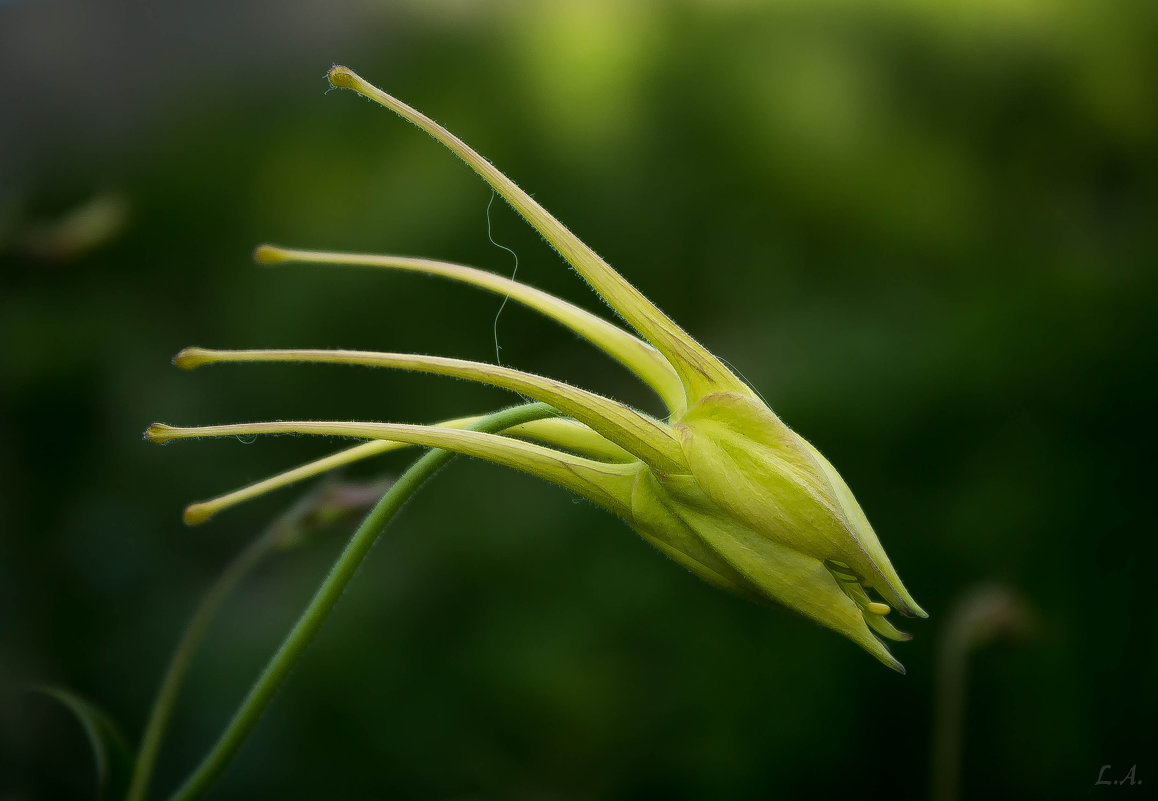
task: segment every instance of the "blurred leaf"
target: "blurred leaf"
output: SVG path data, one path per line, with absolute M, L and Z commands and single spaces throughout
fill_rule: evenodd
M 28 692 L 42 694 L 57 701 L 73 713 L 82 727 L 91 748 L 96 769 L 97 799 L 119 795 L 120 787 L 128 777 L 133 760 L 132 750 L 117 726 L 103 710 L 75 693 L 52 685 L 36 685 L 28 688 Z

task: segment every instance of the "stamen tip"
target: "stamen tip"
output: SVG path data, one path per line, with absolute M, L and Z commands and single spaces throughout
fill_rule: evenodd
M 891 611 L 889 606 L 883 603 L 877 602 L 871 602 L 866 605 L 867 611 L 873 614 L 882 616 L 887 615 Z
M 253 254 L 253 258 L 257 263 L 268 265 L 281 263 L 287 261 L 289 257 L 284 250 L 275 246 L 267 244 L 263 244 L 256 248 Z
M 341 65 L 334 65 L 329 71 L 327 76 L 331 85 L 336 88 L 354 88 L 359 77 L 353 71 L 346 67 Z
M 213 361 L 212 352 L 202 348 L 190 347 L 182 350 L 173 358 L 172 363 L 180 369 L 191 370 Z

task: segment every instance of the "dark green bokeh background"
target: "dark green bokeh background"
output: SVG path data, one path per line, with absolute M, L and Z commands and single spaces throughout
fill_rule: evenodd
M 338 60 L 443 122 L 494 161 L 748 380 L 844 473 L 907 585 L 933 617 L 908 625 L 916 639 L 892 648 L 909 670 L 901 678 L 828 630 L 718 593 L 652 551 L 620 521 L 545 484 L 495 467 L 459 459 L 412 503 L 384 538 L 213 797 L 672 799 L 928 796 L 936 659 L 953 603 L 982 582 L 1020 592 L 1036 618 L 1029 635 L 980 650 L 971 664 L 964 742 L 964 796 L 994 798 L 1138 797 L 1157 778 L 1155 681 L 1153 449 L 1158 27 L 1152 2 L 980 2 L 967 4 L 823 2 L 297 3 L 0 3 L 4 88 L 0 119 L 0 663 L 9 680 L 52 681 L 100 702 L 136 740 L 160 672 L 189 611 L 224 563 L 295 497 L 286 491 L 187 530 L 180 508 L 336 447 L 306 438 L 146 445 L 139 435 L 150 421 L 192 424 L 301 417 L 422 422 L 499 407 L 509 395 L 447 379 L 321 367 L 258 366 L 179 373 L 167 361 L 182 346 L 361 347 L 493 359 L 492 323 L 499 300 L 464 287 L 402 275 L 251 266 L 255 243 L 431 255 L 510 273 L 511 257 L 486 240 L 488 189 L 455 159 L 409 125 L 345 92 L 325 96 L 324 70 Z M 228 606 L 198 658 L 159 766 L 155 789 L 164 793 L 197 761 L 327 569 L 349 528 L 269 563 Z M 58 706 L 6 688 L 0 718 L 0 799 L 89 796 L 93 773 L 80 728 Z M 572 381 L 658 411 L 630 376 L 554 325 L 510 304 L 498 324 L 504 362 Z M 28 232 L 99 193 L 116 193 L 130 205 L 129 225 L 103 246 L 70 258 L 47 258 Z M 599 301 L 509 209 L 495 204 L 494 237 L 520 254 L 519 278 L 599 309 Z M 1144 787 L 1094 787 L 1101 765 L 1115 778 L 1135 763 Z M 402 470 L 409 454 L 351 471 L 354 476 Z

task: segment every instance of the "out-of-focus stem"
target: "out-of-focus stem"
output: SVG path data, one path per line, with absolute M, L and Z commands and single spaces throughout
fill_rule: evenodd
M 224 601 L 245 577 L 273 549 L 277 527 L 272 525 L 265 533 L 249 544 L 224 570 L 206 594 L 188 624 L 172 656 L 152 707 L 141 742 L 126 801 L 142 801 L 145 797 L 162 740 L 168 725 L 177 696 L 195 653 L 203 638 L 208 625 Z
M 310 492 L 277 519 L 230 562 L 210 588 L 190 619 L 170 660 L 151 709 L 133 769 L 126 801 L 144 801 L 152 774 L 181 686 L 208 627 L 223 603 L 243 580 L 270 554 L 288 544 L 291 539 L 299 535 L 301 524 L 325 502 L 321 492 Z
M 999 637 L 1023 635 L 1030 625 L 1031 615 L 1024 603 L 1016 593 L 1003 586 L 992 585 L 975 588 L 960 599 L 950 617 L 939 655 L 934 713 L 931 797 L 933 801 L 955 801 L 959 798 L 968 661 L 973 651 Z

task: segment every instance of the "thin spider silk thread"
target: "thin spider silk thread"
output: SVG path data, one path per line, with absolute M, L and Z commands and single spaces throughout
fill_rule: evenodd
M 492 232 L 491 209 L 497 193 L 492 188 L 490 199 L 487 206 L 486 213 L 488 240 L 494 245 L 510 253 L 514 259 L 514 268 L 510 277 L 512 281 L 516 278 L 519 263 L 517 253 L 512 249 L 497 242 L 493 237 Z M 499 318 L 510 297 L 509 291 L 504 297 L 495 316 L 493 326 L 493 332 L 496 360 L 496 364 L 501 365 L 500 347 L 498 336 L 498 326 Z

